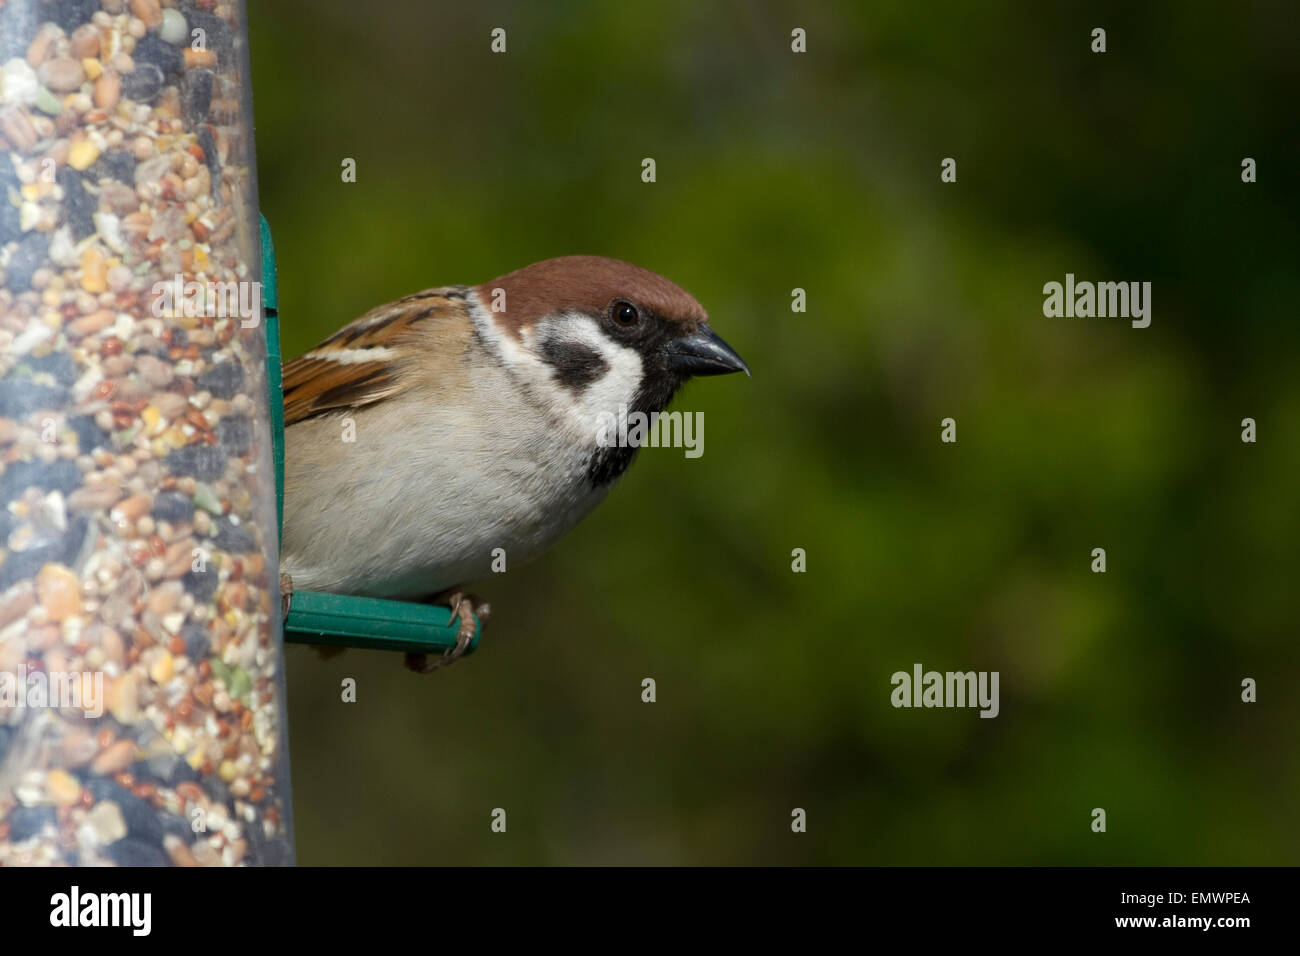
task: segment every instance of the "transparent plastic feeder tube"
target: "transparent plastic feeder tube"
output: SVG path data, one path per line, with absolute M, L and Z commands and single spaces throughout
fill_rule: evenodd
M 227 0 L 0 0 L 0 865 L 273 865 L 293 862 L 278 594 L 276 507 L 259 277 L 260 253 L 244 4 Z

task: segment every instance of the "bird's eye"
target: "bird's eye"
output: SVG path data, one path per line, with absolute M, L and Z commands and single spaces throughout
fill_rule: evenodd
M 623 326 L 628 327 L 635 325 L 639 319 L 639 314 L 636 308 L 627 302 L 617 302 L 613 307 L 613 315 L 617 323 Z

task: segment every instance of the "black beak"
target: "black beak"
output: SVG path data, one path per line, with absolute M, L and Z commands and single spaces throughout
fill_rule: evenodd
M 697 376 L 724 374 L 742 371 L 749 377 L 750 370 L 742 358 L 719 336 L 707 326 L 701 326 L 697 333 L 670 341 L 664 348 L 669 367 L 688 375 Z

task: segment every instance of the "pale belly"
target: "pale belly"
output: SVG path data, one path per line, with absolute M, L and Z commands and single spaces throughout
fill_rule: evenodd
M 548 549 L 604 499 L 609 487 L 592 488 L 586 477 L 586 451 L 565 441 L 556 431 L 502 418 L 498 432 L 486 433 L 482 418 L 470 432 L 426 409 L 406 416 L 397 428 L 380 428 L 377 414 L 403 414 L 398 408 L 355 415 L 356 441 L 342 450 L 339 419 L 318 419 L 297 424 L 286 432 L 286 488 L 282 569 L 292 576 L 295 589 L 399 598 L 419 598 L 484 576 L 503 563 L 508 570 Z M 413 429 L 430 429 L 420 441 L 414 440 Z M 511 442 L 509 428 L 526 437 Z M 429 441 L 429 435 L 446 435 L 446 441 Z

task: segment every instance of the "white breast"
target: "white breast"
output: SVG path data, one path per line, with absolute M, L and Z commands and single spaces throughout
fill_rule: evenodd
M 609 488 L 592 488 L 585 475 L 592 448 L 589 436 L 569 414 L 557 419 L 518 399 L 504 370 L 487 366 L 475 369 L 473 396 L 454 405 L 413 399 L 408 393 L 354 412 L 355 442 L 343 443 L 344 417 L 334 416 L 301 422 L 287 430 L 284 565 L 298 589 L 394 597 L 420 597 L 488 574 L 497 548 L 504 549 L 508 568 L 537 555 L 558 540 L 603 499 Z

